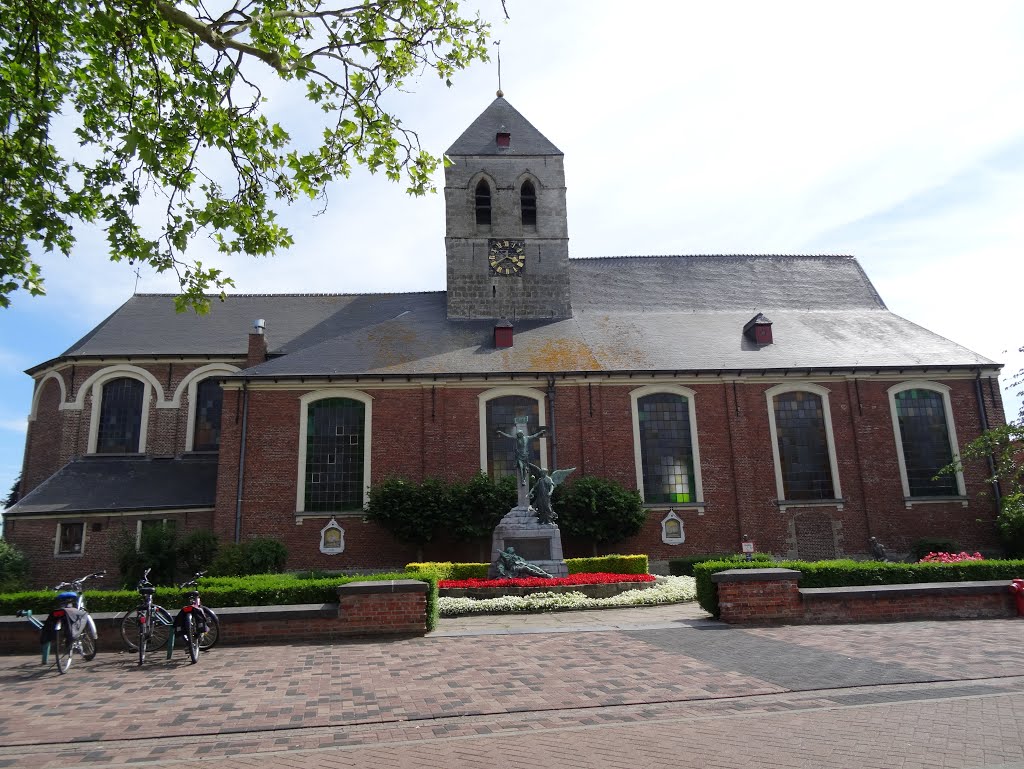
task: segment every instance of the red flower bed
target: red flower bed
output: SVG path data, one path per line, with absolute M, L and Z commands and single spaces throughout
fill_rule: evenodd
M 545 578 L 533 577 L 506 579 L 485 579 L 441 580 L 438 584 L 440 588 L 516 587 L 544 587 L 635 582 L 639 583 L 654 582 L 655 576 L 647 574 L 580 573 L 561 578 Z

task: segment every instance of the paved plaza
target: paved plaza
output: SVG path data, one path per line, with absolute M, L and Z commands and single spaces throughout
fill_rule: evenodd
M 694 605 L 649 608 L 442 620 L 439 630 L 424 638 L 245 647 L 217 647 L 192 667 L 181 650 L 169 662 L 159 653 L 141 669 L 132 654 L 103 653 L 62 677 L 32 656 L 0 656 L 0 767 L 213 766 L 225 769 L 248 767 L 456 767 L 463 769 L 506 767 L 744 767 L 980 767 L 1024 769 L 1024 619 L 740 629 L 712 621 Z

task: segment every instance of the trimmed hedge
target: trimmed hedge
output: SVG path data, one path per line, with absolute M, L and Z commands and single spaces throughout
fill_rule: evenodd
M 350 582 L 407 579 L 416 579 L 427 583 L 427 630 L 435 629 L 439 618 L 437 578 L 432 572 L 408 572 L 402 573 L 345 576 L 316 579 L 302 579 L 293 575 L 275 574 L 254 575 L 242 577 L 208 577 L 200 579 L 200 587 L 203 603 L 215 609 L 225 607 L 290 605 L 313 603 L 336 603 L 338 599 L 336 587 Z M 0 615 L 13 615 L 18 609 L 29 609 L 38 614 L 47 614 L 53 606 L 55 594 L 51 591 L 33 591 L 0 595 Z M 117 590 L 113 591 L 86 591 L 86 602 L 91 612 L 121 612 L 130 610 L 138 604 L 139 598 L 137 591 Z M 158 587 L 153 600 L 167 608 L 183 605 L 187 591 L 172 587 Z
M 668 559 L 669 571 L 672 576 L 694 576 L 694 568 L 696 564 L 713 561 L 747 562 L 744 554 L 724 553 L 722 554 L 713 554 L 686 556 Z M 751 560 L 760 563 L 770 562 L 774 559 L 769 553 L 753 553 Z
M 598 557 L 580 558 L 571 558 L 565 560 L 569 574 L 588 573 L 647 574 L 649 570 L 648 555 L 607 555 Z
M 835 560 L 814 562 L 792 561 L 780 561 L 770 565 L 773 567 L 797 570 L 803 574 L 800 584 L 801 588 L 843 587 L 849 586 L 997 580 L 1002 579 L 1011 580 L 1024 577 L 1024 559 L 1018 560 L 998 560 L 966 561 L 948 564 L 938 563 L 897 563 L 874 561 Z M 757 562 L 710 561 L 695 565 L 693 569 L 696 580 L 697 599 L 703 609 L 717 617 L 719 613 L 717 587 L 710 577 L 716 572 L 739 568 L 765 568 L 765 564 Z
M 569 574 L 589 573 L 648 574 L 648 557 L 644 555 L 609 555 L 597 557 L 564 559 Z M 406 565 L 406 573 L 424 572 L 433 575 L 439 580 L 487 579 L 490 563 L 414 562 Z

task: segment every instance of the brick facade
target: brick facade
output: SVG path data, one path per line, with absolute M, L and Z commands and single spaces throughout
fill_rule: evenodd
M 630 392 L 653 383 L 683 384 L 693 392 L 703 485 L 703 505 L 651 506 L 644 529 L 633 538 L 601 548 L 603 552 L 646 553 L 654 563 L 682 555 L 737 551 L 743 534 L 755 540 L 757 550 L 787 557 L 822 558 L 864 554 L 873 535 L 894 552 L 906 552 L 914 540 L 928 536 L 951 537 L 967 548 L 991 552 L 999 547 L 994 532 L 995 504 L 979 494 L 987 490 L 983 465 L 965 468 L 966 499 L 904 503 L 888 390 L 902 379 L 825 377 L 813 381 L 828 390 L 842 504 L 779 507 L 765 391 L 781 381 L 750 377 L 677 380 L 597 376 L 591 378 L 537 379 L 472 383 L 440 378 L 419 382 L 345 384 L 372 399 L 371 484 L 396 475 L 412 480 L 468 478 L 480 468 L 480 399 L 490 389 L 514 387 L 545 395 L 545 423 L 552 419 L 549 401 L 553 392 L 553 428 L 547 454 L 557 467 L 577 467 L 576 475 L 600 475 L 635 489 L 637 485 Z M 399 567 L 418 558 L 485 561 L 486 543 L 435 542 L 421 549 L 395 540 L 354 510 L 336 515 L 345 532 L 345 551 L 337 556 L 320 553 L 320 530 L 331 516 L 298 514 L 299 442 L 302 396 L 325 389 L 337 394 L 340 384 L 282 383 L 225 389 L 215 512 L 185 514 L 180 531 L 210 525 L 223 541 L 233 541 L 238 511 L 241 537 L 269 536 L 280 540 L 289 550 L 289 568 L 345 570 Z M 92 394 L 79 390 L 102 366 L 79 366 L 61 371 L 70 405 L 80 400 L 82 408 L 59 408 L 60 388 L 52 376 L 43 382 L 27 441 L 23 494 L 70 459 L 87 453 Z M 101 516 L 88 521 L 86 553 L 75 562 L 52 556 L 58 516 L 40 520 L 8 520 L 8 537 L 28 552 L 39 573 L 67 578 L 101 566 L 111 567 L 107 532 L 120 525 L 134 526 L 138 516 L 116 521 Z M 157 409 L 158 393 L 151 392 L 147 452 L 152 455 L 180 455 L 186 448 L 188 397 L 182 382 L 204 363 L 135 363 L 160 383 L 164 406 Z M 973 379 L 928 380 L 949 387 L 957 441 L 962 445 L 982 432 L 977 385 Z M 673 545 L 662 542 L 661 521 L 671 508 L 684 522 L 685 542 Z M 1002 421 L 998 387 L 986 379 L 980 388 L 990 423 Z M 591 543 L 564 541 L 566 557 L 592 555 Z M 240 511 L 238 485 L 243 415 L 247 433 Z M 169 402 L 178 390 L 176 407 Z

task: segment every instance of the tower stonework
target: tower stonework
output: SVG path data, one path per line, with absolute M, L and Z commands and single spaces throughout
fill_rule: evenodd
M 447 314 L 449 319 L 493 318 L 522 319 L 566 318 L 571 316 L 565 179 L 562 153 L 499 95 L 447 151 L 451 163 L 445 170 L 447 288 Z

